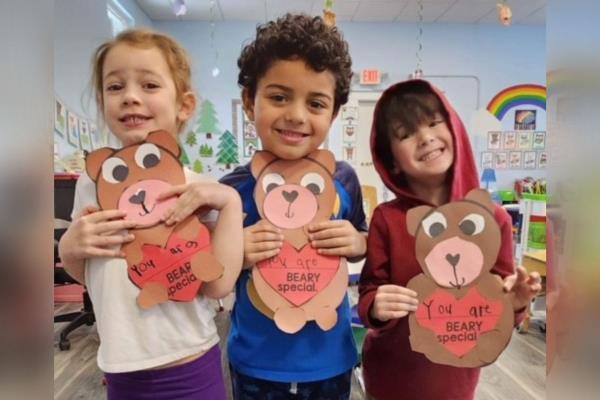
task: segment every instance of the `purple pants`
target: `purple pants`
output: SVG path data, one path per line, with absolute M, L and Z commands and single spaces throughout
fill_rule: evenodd
M 191 362 L 163 369 L 138 371 L 123 373 L 106 373 L 107 389 L 107 400 L 209 400 L 226 400 L 226 394 L 221 365 L 221 353 L 217 344 L 201 357 Z

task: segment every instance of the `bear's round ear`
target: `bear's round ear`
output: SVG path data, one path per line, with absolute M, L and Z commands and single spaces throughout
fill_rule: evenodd
M 489 210 L 493 215 L 494 211 L 494 204 L 488 191 L 484 189 L 473 189 L 465 195 L 465 200 L 469 200 L 478 204 Z
M 180 148 L 174 136 L 168 132 L 164 130 L 157 130 L 149 133 L 146 139 L 146 142 L 153 143 L 167 150 L 173 154 L 178 159 L 180 155 Z
M 251 162 L 251 167 L 250 165 L 252 175 L 257 178 L 267 165 L 277 158 L 276 156 L 271 153 L 267 151 L 256 151 L 253 156 Z
M 332 175 L 335 173 L 336 163 L 334 155 L 328 150 L 315 150 L 306 157 L 315 161 L 324 166 L 327 171 Z
M 434 207 L 423 205 L 425 206 L 420 206 L 412 208 L 413 209 L 408 210 L 406 217 L 406 221 L 407 229 L 410 235 L 415 236 L 419 225 L 424 218 Z
M 89 177 L 95 182 L 96 182 L 101 168 L 104 161 L 117 151 L 116 150 L 108 147 L 104 147 L 87 154 L 85 162 L 86 164 L 86 171 Z

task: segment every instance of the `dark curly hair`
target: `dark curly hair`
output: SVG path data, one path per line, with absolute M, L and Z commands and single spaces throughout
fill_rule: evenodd
M 337 28 L 327 26 L 322 18 L 318 16 L 312 17 L 305 14 L 292 14 L 288 13 L 274 21 L 268 22 L 257 27 L 255 40 L 244 47 L 238 60 L 238 66 L 240 70 L 238 77 L 238 84 L 245 90 L 250 97 L 254 98 L 259 79 L 263 77 L 275 61 L 300 59 L 306 62 L 314 71 L 321 72 L 327 70 L 334 74 L 335 80 L 334 114 L 338 111 L 340 106 L 347 103 L 352 74 L 351 66 L 352 62 L 348 50 L 348 45 Z

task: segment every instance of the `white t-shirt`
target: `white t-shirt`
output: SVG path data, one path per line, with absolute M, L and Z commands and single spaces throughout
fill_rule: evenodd
M 111 373 L 135 371 L 160 366 L 209 349 L 219 342 L 216 326 L 214 322 L 215 311 L 209 299 L 199 296 L 193 302 L 181 302 L 169 301 L 146 310 L 141 309 L 135 302 L 140 290 L 128 277 L 126 260 L 119 258 L 91 258 L 86 260 L 85 267 L 86 286 L 93 304 L 100 341 L 97 359 L 100 369 Z M 84 207 L 98 204 L 96 196 L 95 183 L 83 172 L 77 183 L 74 203 L 73 218 L 77 216 Z M 185 169 L 187 182 L 208 179 Z M 216 212 L 210 212 L 203 220 L 215 220 Z

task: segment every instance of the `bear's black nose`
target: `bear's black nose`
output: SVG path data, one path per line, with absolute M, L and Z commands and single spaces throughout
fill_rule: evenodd
M 294 202 L 298 196 L 298 192 L 295 190 L 288 192 L 284 190 L 283 192 L 282 190 L 282 194 L 286 201 L 287 201 L 290 203 Z
M 446 256 L 446 260 L 454 267 L 457 265 L 460 259 L 460 254 L 450 255 L 452 254 L 447 254 Z
M 129 198 L 129 202 L 133 204 L 143 204 L 143 203 L 145 199 L 145 194 L 146 194 L 145 190 L 142 190 L 133 195 Z

